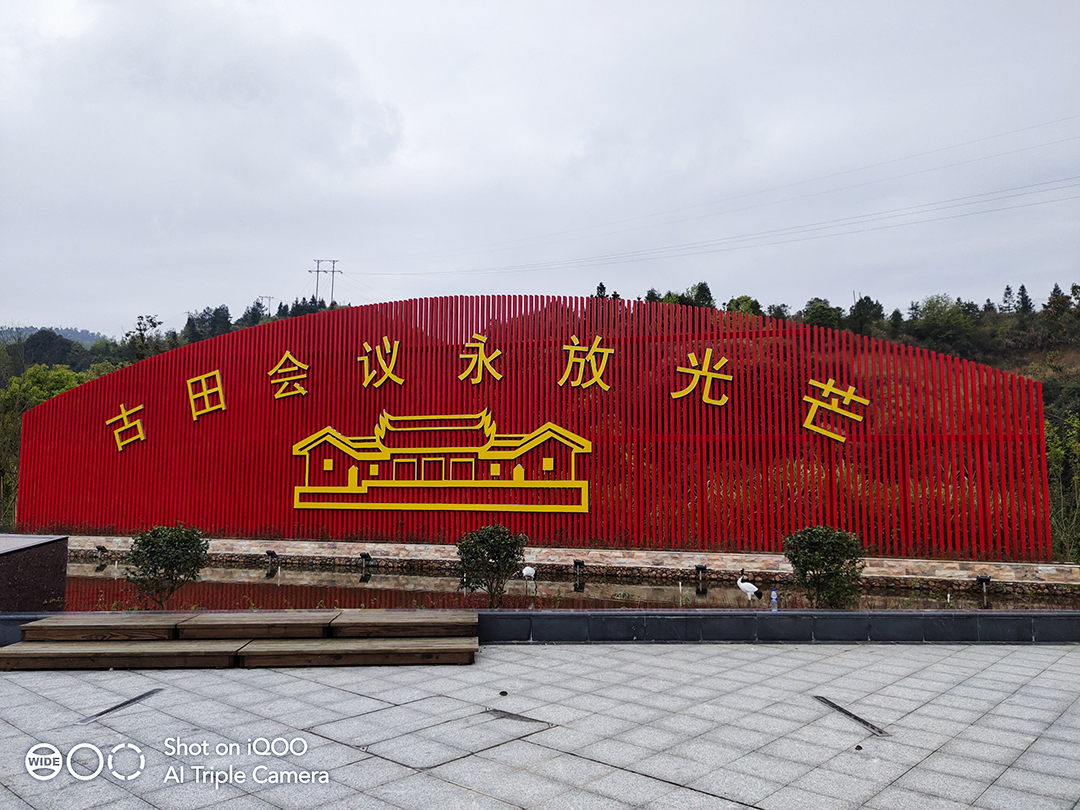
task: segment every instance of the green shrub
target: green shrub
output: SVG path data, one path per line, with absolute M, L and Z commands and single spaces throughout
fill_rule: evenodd
M 815 526 L 804 529 L 785 538 L 783 542 L 783 552 L 794 569 L 797 585 L 805 591 L 812 606 L 840 609 L 850 607 L 857 603 L 861 594 L 861 577 L 864 564 L 861 559 L 863 548 L 861 541 L 853 534 L 825 526 Z
M 505 591 L 506 582 L 524 565 L 524 549 L 529 539 L 525 534 L 511 534 L 505 526 L 486 526 L 464 535 L 457 543 L 459 559 L 458 571 L 460 576 L 459 590 L 471 592 L 482 590 L 488 592 L 490 608 L 497 608 Z
M 196 579 L 200 571 L 210 563 L 208 552 L 209 543 L 198 530 L 180 525 L 174 527 L 157 526 L 135 537 L 128 558 L 129 567 L 125 571 L 125 578 L 135 585 L 142 599 L 156 604 L 159 609 L 163 609 L 168 599 L 185 584 Z

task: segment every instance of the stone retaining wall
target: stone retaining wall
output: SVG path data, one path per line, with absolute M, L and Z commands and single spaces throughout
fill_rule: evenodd
M 789 583 L 792 579 L 792 567 L 781 554 L 711 553 L 618 549 L 614 550 L 534 547 L 526 548 L 526 560 L 542 578 L 559 579 L 572 578 L 574 560 L 584 561 L 586 576 L 593 577 L 696 581 L 696 565 L 706 565 L 705 579 L 710 582 L 733 581 L 743 569 L 758 582 Z M 1080 566 L 1067 564 L 888 558 L 867 558 L 864 576 L 869 586 L 877 588 L 948 588 L 954 590 L 981 589 L 975 578 L 982 573 L 992 576 L 989 592 L 1017 591 L 1064 592 L 1080 586 Z M 455 545 L 363 543 L 306 541 L 211 539 L 210 552 L 215 562 L 253 566 L 265 565 L 268 551 L 276 552 L 278 564 L 312 566 L 361 566 L 361 553 L 369 553 L 379 569 L 401 571 L 453 571 L 458 560 Z M 124 557 L 133 540 L 129 537 L 72 536 L 69 541 L 70 558 L 83 561 L 98 560 L 97 545 L 106 546 L 105 560 Z

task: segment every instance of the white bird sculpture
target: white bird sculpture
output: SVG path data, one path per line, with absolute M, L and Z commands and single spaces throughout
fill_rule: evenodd
M 763 597 L 762 591 L 750 582 L 745 580 L 745 570 L 741 569 L 739 578 L 737 580 L 737 586 L 743 593 L 747 595 L 748 603 L 752 604 L 752 599 L 756 596 L 760 601 Z
M 535 569 L 530 566 L 525 566 L 522 570 L 522 575 L 524 579 L 529 580 L 535 580 Z

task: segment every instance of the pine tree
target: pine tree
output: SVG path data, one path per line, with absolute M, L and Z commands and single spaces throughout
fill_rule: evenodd
M 1034 305 L 1026 290 L 1025 285 L 1020 285 L 1018 292 L 1016 310 L 1019 315 L 1030 315 L 1034 310 Z
M 1006 285 L 1000 310 L 1003 313 L 1008 314 L 1013 312 L 1015 308 L 1015 300 L 1011 285 Z

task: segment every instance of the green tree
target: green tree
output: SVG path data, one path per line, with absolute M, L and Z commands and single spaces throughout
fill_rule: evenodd
M 1064 419 L 1060 430 L 1047 421 L 1046 428 L 1047 460 L 1049 477 L 1051 533 L 1055 558 L 1076 560 L 1080 558 L 1080 414 L 1070 413 Z
M 241 317 L 237 319 L 233 325 L 235 329 L 241 329 L 256 326 L 269 318 L 270 313 L 260 300 L 256 299 L 245 311 Z
M 15 506 L 17 498 L 22 419 L 23 415 L 32 408 L 59 394 L 77 386 L 87 379 L 87 375 L 73 372 L 64 365 L 51 367 L 39 364 L 29 367 L 24 374 L 11 378 L 6 387 L 0 394 L 0 529 L 11 530 L 15 527 Z
M 797 585 L 804 590 L 813 606 L 840 609 L 849 607 L 857 603 L 861 594 L 861 577 L 864 566 L 862 559 L 863 547 L 861 541 L 853 534 L 826 526 L 816 526 L 806 528 L 783 539 L 783 552 L 794 569 Z
M 1058 345 L 1075 342 L 1080 333 L 1076 328 L 1080 323 L 1073 312 L 1072 299 L 1062 291 L 1059 285 L 1055 284 L 1047 301 L 1044 305 L 1040 314 L 1046 330 L 1048 342 L 1052 345 Z
M 833 307 L 827 299 L 813 298 L 806 303 L 801 313 L 802 320 L 805 324 L 834 329 L 839 329 L 842 323 L 843 311 L 841 307 Z
M 134 328 L 125 334 L 124 338 L 135 361 L 143 360 L 160 353 L 164 350 L 162 338 L 158 330 L 162 322 L 154 315 L 139 315 Z
M 880 302 L 873 300 L 867 296 L 863 296 L 854 303 L 844 323 L 849 330 L 858 334 L 870 335 L 873 327 L 884 319 L 884 310 Z
M 70 365 L 69 358 L 75 343 L 52 330 L 42 329 L 34 333 L 27 338 L 24 345 L 25 359 L 28 365 Z
M 763 317 L 764 313 L 758 300 L 746 295 L 730 298 L 725 307 L 725 311 L 748 314 Z
M 125 572 L 125 578 L 134 584 L 143 600 L 154 603 L 159 609 L 163 609 L 168 599 L 185 584 L 195 580 L 202 569 L 209 564 L 208 542 L 197 529 L 179 525 L 174 527 L 157 526 L 135 537 L 128 558 L 128 567 Z
M 689 298 L 692 305 L 698 307 L 716 309 L 716 304 L 713 295 L 709 286 L 704 280 L 688 288 L 685 294 Z
M 661 297 L 655 287 L 651 289 L 646 293 L 645 301 L 660 301 L 665 303 L 716 309 L 716 304 L 709 285 L 704 280 L 691 286 L 682 292 L 668 291 Z
M 492 609 L 499 607 L 506 583 L 524 565 L 524 550 L 529 538 L 524 534 L 511 534 L 506 527 L 500 525 L 486 526 L 464 535 L 457 543 L 459 559 L 458 571 L 460 578 L 458 589 L 470 592 L 482 590 L 489 594 L 489 604 Z
M 1018 315 L 1025 316 L 1030 315 L 1034 310 L 1034 305 L 1026 289 L 1025 285 L 1020 285 L 1017 296 L 1016 311 Z
M 981 308 L 974 304 L 967 305 L 958 298 L 952 299 L 946 295 L 931 295 L 919 304 L 913 305 L 912 316 L 907 325 L 907 331 L 922 345 L 932 350 L 964 357 L 981 357 L 987 342 L 985 333 L 980 329 Z
M 1000 312 L 1007 314 L 1011 313 L 1015 310 L 1016 302 L 1014 293 L 1010 285 L 1006 285 L 1003 296 L 1002 303 L 1000 307 Z
M 903 331 L 904 327 L 904 320 L 903 315 L 899 308 L 895 308 L 888 318 L 888 326 L 889 336 L 894 339 L 898 338 Z

